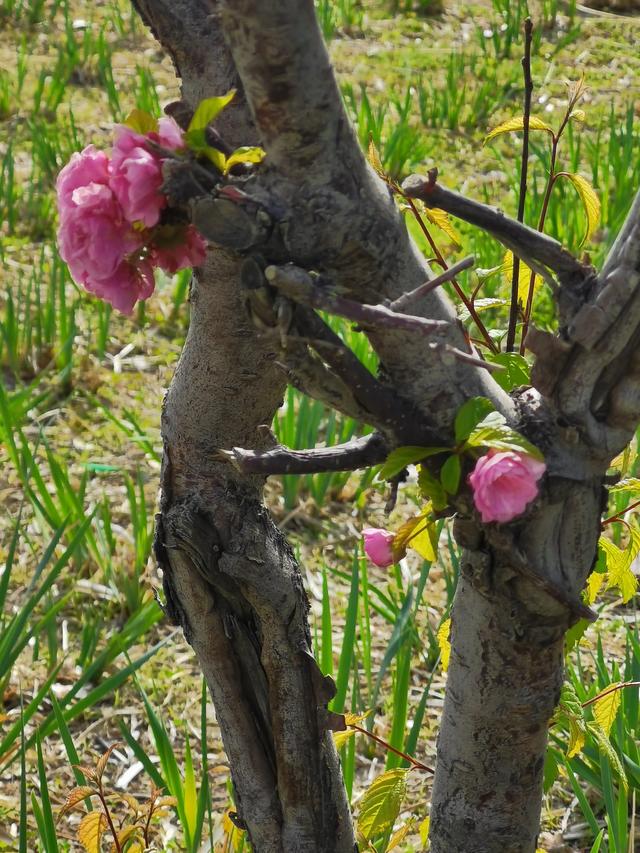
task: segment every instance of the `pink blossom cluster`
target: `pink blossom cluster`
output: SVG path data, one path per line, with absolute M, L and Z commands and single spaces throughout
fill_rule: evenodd
M 527 454 L 513 451 L 499 451 L 492 449 L 478 460 L 473 471 L 469 476 L 469 483 L 472 489 L 475 507 L 479 511 L 483 522 L 497 522 L 504 523 L 510 521 L 523 513 L 526 507 L 538 495 L 538 482 L 546 470 L 545 464 Z
M 131 313 L 137 300 L 149 298 L 154 289 L 154 268 L 158 267 L 170 274 L 184 268 L 201 264 L 205 257 L 205 242 L 192 225 L 161 225 L 161 213 L 168 203 L 161 190 L 163 158 L 145 143 L 149 139 L 172 151 L 184 147 L 182 130 L 171 117 L 159 119 L 157 131 L 141 134 L 124 125 L 117 127 L 111 158 L 91 145 L 73 156 L 59 174 L 56 185 L 59 215 L 58 243 L 61 257 L 67 264 L 74 279 L 88 291 L 109 302 L 123 313 Z

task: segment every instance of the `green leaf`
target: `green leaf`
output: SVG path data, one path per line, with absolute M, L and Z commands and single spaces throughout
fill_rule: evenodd
M 418 553 L 424 560 L 432 563 L 436 561 L 437 555 L 438 532 L 435 523 L 429 518 L 427 518 L 423 527 L 419 528 L 407 541 L 407 546 Z
M 474 299 L 474 308 L 477 314 L 490 309 L 507 305 L 508 301 L 506 299 L 493 297 L 491 298 Z M 458 308 L 458 317 L 461 322 L 466 323 L 471 317 L 469 310 L 465 306 L 461 305 Z
M 456 442 L 461 442 L 467 439 L 473 430 L 489 413 L 494 411 L 494 406 L 488 398 L 482 397 L 474 397 L 464 403 L 458 411 L 454 422 L 455 438 Z
M 234 165 L 242 163 L 261 163 L 267 153 L 260 147 L 254 147 L 244 146 L 234 150 L 230 156 L 226 159 L 226 163 L 224 167 L 224 174 L 227 174 Z
M 539 460 L 543 459 L 542 452 L 516 431 L 507 426 L 504 416 L 497 412 L 492 412 L 483 419 L 474 429 L 469 436 L 466 446 L 471 447 L 489 447 L 507 451 L 509 450 L 526 453 Z
M 595 740 L 599 749 L 607 758 L 613 770 L 619 778 L 625 790 L 628 791 L 628 780 L 622 763 L 617 753 L 605 733 L 599 725 L 590 723 L 587 726 L 588 730 Z
M 409 769 L 403 768 L 395 768 L 384 773 L 375 779 L 365 792 L 360 802 L 360 808 L 358 820 L 358 828 L 364 837 L 368 840 L 391 829 L 398 816 L 406 790 L 406 777 Z
M 485 144 L 498 135 L 511 132 L 520 131 L 524 130 L 524 116 L 518 116 L 501 123 L 491 130 L 486 136 L 483 142 Z M 553 128 L 540 119 L 534 116 L 530 116 L 529 121 L 529 130 L 543 130 L 549 133 L 553 136 L 554 134 Z
M 441 469 L 440 477 L 443 487 L 448 494 L 454 495 L 457 493 L 460 482 L 461 470 L 461 465 L 460 458 L 457 454 L 453 454 L 446 460 Z
M 549 791 L 558 777 L 559 773 L 558 754 L 553 748 L 548 748 L 546 752 L 543 775 L 543 786 L 545 795 Z
M 219 171 L 223 173 L 226 167 L 227 159 L 223 152 L 207 143 L 204 129 L 194 129 L 186 132 L 184 136 L 185 142 L 190 149 L 196 153 L 207 157 Z
M 584 236 L 581 241 L 580 246 L 584 245 L 594 233 L 600 223 L 601 215 L 601 205 L 598 197 L 595 191 L 589 182 L 580 175 L 566 172 L 560 172 L 557 177 L 565 177 L 573 184 L 584 207 L 587 220 L 587 228 Z
M 492 375 L 495 380 L 502 388 L 508 392 L 519 386 L 530 385 L 530 368 L 528 363 L 524 357 L 517 353 L 511 352 L 503 353 L 489 353 L 485 354 L 485 358 L 489 361 L 504 367 L 504 371 L 496 371 Z
M 448 501 L 446 493 L 440 481 L 434 477 L 425 465 L 419 465 L 418 485 L 422 495 L 430 500 L 435 510 L 438 511 L 443 509 L 448 505 Z
M 149 133 L 158 131 L 158 120 L 144 110 L 138 109 L 133 109 L 124 120 L 124 124 L 136 132 L 145 135 Z
M 581 640 L 590 624 L 589 620 L 581 619 L 566 632 L 565 637 L 565 651 L 567 654 L 575 648 Z
M 377 479 L 382 480 L 387 480 L 392 478 L 410 464 L 414 464 L 430 456 L 443 452 L 447 452 L 451 448 L 441 447 L 435 447 L 431 448 L 414 446 L 405 446 L 397 448 L 391 452 L 377 475 Z
M 236 90 L 232 89 L 223 96 L 205 99 L 200 102 L 188 126 L 188 132 L 194 130 L 204 130 L 230 102 L 236 94 Z
M 600 694 L 593 704 L 593 714 L 595 720 L 607 736 L 609 736 L 610 730 L 621 704 L 621 682 L 608 685 Z

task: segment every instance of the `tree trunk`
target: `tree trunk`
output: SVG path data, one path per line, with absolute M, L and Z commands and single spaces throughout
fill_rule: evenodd
M 245 825 L 255 853 L 353 853 L 355 845 L 352 823 L 326 709 L 335 689 L 330 679 L 324 679 L 312 656 L 307 618 L 308 604 L 294 555 L 261 503 L 264 476 L 242 476 L 216 456 L 218 450 L 238 445 L 262 449 L 274 443 L 269 429 L 285 388 L 285 374 L 273 364 L 278 351 L 251 327 L 241 297 L 238 256 L 221 249 L 211 253 L 204 267 L 193 276 L 190 298 L 191 312 L 189 334 L 163 407 L 162 430 L 164 445 L 161 508 L 157 521 L 156 554 L 163 573 L 167 610 L 196 652 L 212 696 L 232 776 L 240 825 Z M 194 108 L 200 100 L 239 85 L 210 4 L 141 2 L 138 10 L 172 56 L 182 81 L 184 100 Z M 218 124 L 226 140 L 235 146 L 252 143 L 256 135 L 241 93 Z
M 233 147 L 260 141 L 268 153 L 264 165 L 248 176 L 221 176 L 214 192 L 192 198 L 192 220 L 211 242 L 247 253 L 266 296 L 288 306 L 290 322 L 270 337 L 258 337 L 245 316 L 237 256 L 219 248 L 193 280 L 190 333 L 163 410 L 165 453 L 156 553 L 163 569 L 168 609 L 196 650 L 214 700 L 236 792 L 239 813 L 256 853 L 340 853 L 357 849 L 330 729 L 336 722 L 326 710 L 334 689 L 313 661 L 306 618 L 308 605 L 292 552 L 261 504 L 262 477 L 280 471 L 287 449 L 260 458 L 260 451 L 271 446 L 268 429 L 284 390 L 284 378 L 274 361 L 286 362 L 289 377 L 306 391 L 377 428 L 375 453 L 403 445 L 453 447 L 455 414 L 469 398 L 481 396 L 544 452 L 547 473 L 541 494 L 522 519 L 506 525 L 481 524 L 465 483 L 451 501 L 457 539 L 465 550 L 453 615 L 452 653 L 433 790 L 431 843 L 434 853 L 535 853 L 547 730 L 562 682 L 562 644 L 566 629 L 585 613 L 579 595 L 596 555 L 603 476 L 612 457 L 629 441 L 640 414 L 640 363 L 635 355 L 640 332 L 640 198 L 599 275 L 549 238 L 438 185 L 436 173 L 403 184 L 404 196 L 444 210 L 486 230 L 551 280 L 558 308 L 559 334 L 530 330 L 526 345 L 536 356 L 531 389 L 507 395 L 491 377 L 440 288 L 411 302 L 414 331 L 406 333 L 407 316 L 361 323 L 384 368 L 373 378 L 313 310 L 332 310 L 341 299 L 382 307 L 431 278 L 429 267 L 410 240 L 387 185 L 367 165 L 345 115 L 310 0 L 176 0 L 136 0 L 145 19 L 174 59 L 189 105 L 242 84 L 249 103 L 240 94 L 216 127 Z M 367 444 L 357 446 L 353 468 L 370 458 Z M 288 461 L 311 471 L 313 453 Z M 424 334 L 426 317 L 437 331 L 435 339 Z
M 452 616 L 452 649 L 443 714 L 438 739 L 436 774 L 432 796 L 430 837 L 432 853 L 534 853 L 539 827 L 543 772 L 549 723 L 559 698 L 564 676 L 563 655 L 564 635 L 572 621 L 566 607 L 523 576 L 522 560 L 527 560 L 535 575 L 566 580 L 562 588 L 577 597 L 593 564 L 600 528 L 601 483 L 598 477 L 585 483 L 557 479 L 550 487 L 549 503 L 521 529 L 515 528 L 513 540 L 488 535 L 470 522 L 458 522 L 453 528 L 459 541 L 465 548 Z

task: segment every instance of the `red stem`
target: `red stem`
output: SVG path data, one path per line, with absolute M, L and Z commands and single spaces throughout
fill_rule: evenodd
M 414 767 L 429 772 L 433 774 L 435 770 L 420 762 L 411 756 L 397 749 L 386 742 L 363 727 L 354 724 L 349 727 L 370 738 L 387 749 L 410 763 Z
M 582 706 L 584 708 L 613 693 L 624 688 L 640 686 L 640 681 L 628 681 L 611 687 L 599 694 L 583 703 Z
M 634 502 L 618 513 L 606 519 L 601 522 L 601 527 L 604 528 L 608 524 L 616 522 L 624 523 L 624 519 L 621 516 L 622 513 L 625 513 L 640 506 L 640 499 L 639 501 Z

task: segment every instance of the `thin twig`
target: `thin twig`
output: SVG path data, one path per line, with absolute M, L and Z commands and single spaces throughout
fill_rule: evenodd
M 601 527 L 603 528 L 607 525 L 615 522 L 619 522 L 624 523 L 624 519 L 622 518 L 622 514 L 630 511 L 640 505 L 640 500 L 634 502 L 627 507 L 625 509 L 606 519 L 601 522 Z
M 446 270 L 438 276 L 427 281 L 413 290 L 404 294 L 394 301 L 390 303 L 389 308 L 393 311 L 398 312 L 403 310 L 407 305 L 431 292 L 443 284 L 452 280 L 461 272 L 472 266 L 475 260 L 472 255 L 465 258 Z
M 469 312 L 489 349 L 494 353 L 498 353 L 498 347 L 490 336 L 485 326 L 471 301 L 467 297 L 462 288 L 454 277 L 451 283 L 457 295 Z M 437 245 L 433 239 L 421 216 L 419 211 L 412 198 L 408 195 L 399 187 L 395 186 L 396 191 L 403 197 L 408 204 L 429 244 L 439 265 L 446 271 L 448 266 Z
M 529 151 L 529 129 L 533 83 L 531 73 L 531 52 L 533 25 L 530 18 L 526 18 L 524 25 L 525 41 L 522 62 L 524 78 L 523 142 L 521 163 L 520 186 L 517 217 L 518 222 L 523 223 L 527 188 L 528 157 Z M 511 299 L 508 329 L 506 343 L 506 352 L 512 352 L 515 348 L 515 340 L 519 306 L 519 285 L 520 259 L 514 255 L 511 288 Z
M 356 724 L 352 725 L 349 725 L 349 727 L 370 738 L 382 746 L 405 760 L 415 768 L 423 770 L 427 772 L 434 773 L 434 769 L 426 765 L 409 755 L 396 748 L 366 729 Z
M 630 681 L 611 686 L 590 699 L 582 703 L 582 707 L 584 708 L 617 691 L 629 687 L 640 687 L 640 681 Z

